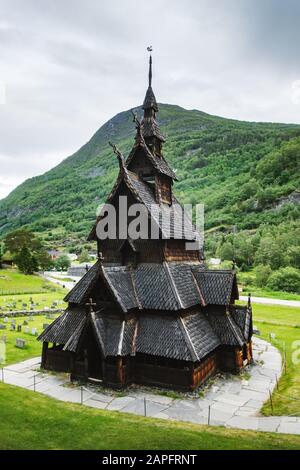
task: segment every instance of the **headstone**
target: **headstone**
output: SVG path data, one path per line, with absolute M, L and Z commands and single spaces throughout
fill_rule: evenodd
M 29 316 L 29 321 L 34 321 L 33 315 L 31 313 Z
M 270 333 L 270 337 L 271 339 L 275 339 L 276 338 L 276 334 L 274 333 Z
M 47 327 L 48 329 L 49 324 L 45 323 L 43 325 L 43 329 L 44 331 Z
M 26 341 L 24 339 L 20 338 L 16 338 L 16 347 L 21 349 L 25 349 L 24 348 L 26 344 Z
M 30 333 L 30 329 L 27 325 L 24 329 L 24 333 L 29 334 Z
M 32 328 L 31 333 L 31 335 L 36 336 L 37 336 L 38 333 L 36 328 Z
M 15 323 L 12 323 L 10 327 L 10 331 L 15 331 L 16 330 L 16 326 Z
M 11 323 L 15 325 L 16 324 L 16 320 L 13 318 L 11 321 Z
M 0 330 L 2 330 L 6 329 L 6 325 L 0 324 Z
M 23 323 L 24 327 L 26 325 L 28 325 L 28 321 L 26 320 L 25 319 Z
M 7 323 L 8 323 L 9 320 L 7 316 L 4 318 L 4 322 Z
M 17 332 L 21 332 L 22 330 L 22 326 L 23 325 L 19 324 L 17 326 Z

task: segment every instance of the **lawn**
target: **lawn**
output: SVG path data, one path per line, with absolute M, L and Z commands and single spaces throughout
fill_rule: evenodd
M 28 293 L 28 294 L 46 292 L 51 288 L 55 287 L 54 285 L 45 280 L 41 277 L 37 275 L 25 275 L 21 273 L 14 269 L 0 269 L 0 295 L 15 294 L 21 294 Z
M 0 339 L 4 334 L 7 338 L 6 349 L 6 359 L 5 364 L 1 364 L 1 366 L 19 362 L 23 360 L 41 355 L 42 343 L 36 340 L 36 336 L 31 335 L 32 328 L 36 328 L 39 335 L 43 330 L 43 324 L 49 324 L 54 320 L 50 319 L 47 319 L 45 315 L 40 315 L 38 316 L 34 316 L 32 321 L 29 321 L 28 317 L 15 317 L 16 325 L 21 324 L 22 326 L 22 332 L 10 331 L 11 319 L 9 319 L 9 323 L 4 323 L 4 319 L 0 319 L 0 323 L 7 326 L 7 330 L 0 330 Z M 16 338 L 22 338 L 26 341 L 26 345 L 24 349 L 20 349 L 16 347 Z M 26 320 L 30 329 L 30 333 L 24 333 L 25 326 L 22 323 Z
M 272 397 L 274 411 L 274 415 L 289 415 L 300 416 L 300 312 L 300 308 L 287 307 L 283 306 L 275 306 L 253 304 L 253 314 L 254 322 L 259 329 L 261 333 L 260 337 L 272 342 L 283 354 L 286 350 L 287 366 L 286 373 L 283 374 L 279 382 L 279 390 L 275 390 Z M 262 409 L 262 413 L 266 415 L 271 415 L 271 408 L 269 400 Z M 292 325 L 299 325 L 298 328 Z
M 292 326 L 298 325 L 300 328 L 300 308 L 296 307 L 283 306 L 279 305 L 273 305 L 253 304 L 253 313 L 254 321 L 262 321 L 287 325 Z
M 133 415 L 92 409 L 79 405 L 60 402 L 46 396 L 0 383 L 0 449 L 26 449 L 65 449 L 69 450 L 92 449 L 121 449 L 151 449 L 156 450 L 195 449 L 199 450 L 210 449 L 218 450 L 223 449 L 300 449 L 300 436 L 287 435 L 202 426 L 185 423 L 166 422 L 162 420 L 140 417 Z

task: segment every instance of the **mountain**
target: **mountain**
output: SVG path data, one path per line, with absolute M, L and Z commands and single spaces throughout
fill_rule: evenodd
M 274 224 L 284 221 L 299 219 L 300 143 L 300 125 L 246 122 L 216 117 L 197 110 L 186 110 L 176 105 L 160 104 L 159 121 L 161 129 L 167 139 L 164 149 L 164 155 L 176 172 L 179 181 L 175 185 L 175 193 L 183 203 L 203 202 L 205 206 L 205 222 L 208 233 L 218 230 L 230 230 L 234 224 L 239 230 L 254 229 L 265 223 Z M 117 161 L 108 144 L 111 139 L 126 156 L 132 146 L 135 132 L 130 110 L 118 114 L 102 126 L 84 146 L 53 169 L 40 176 L 28 179 L 0 202 L 0 236 L 18 227 L 27 226 L 40 233 L 50 246 L 66 245 L 71 249 L 77 247 L 79 241 L 83 243 L 95 218 L 97 207 L 111 190 L 118 171 Z M 135 109 L 141 116 L 141 107 Z

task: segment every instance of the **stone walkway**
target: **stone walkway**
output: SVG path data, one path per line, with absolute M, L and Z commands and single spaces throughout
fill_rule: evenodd
M 137 388 L 128 391 L 124 394 L 103 391 L 92 386 L 82 387 L 70 384 L 68 374 L 51 374 L 38 372 L 40 361 L 39 357 L 3 368 L 4 377 L 0 377 L 6 383 L 37 391 L 57 399 L 68 402 L 82 403 L 87 406 L 101 409 L 114 410 L 142 415 L 146 415 L 152 417 L 190 422 L 198 424 L 208 424 L 235 428 L 295 434 L 300 434 L 300 418 L 284 416 L 275 417 L 263 417 L 258 414 L 262 405 L 269 397 L 269 391 L 273 390 L 281 373 L 281 356 L 277 349 L 268 343 L 258 338 L 254 338 L 253 349 L 255 364 L 248 369 L 247 379 L 231 375 L 227 378 L 218 378 L 208 390 L 203 397 L 178 399 L 144 391 Z

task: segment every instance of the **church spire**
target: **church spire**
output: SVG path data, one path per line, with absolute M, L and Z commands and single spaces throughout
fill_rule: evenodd
M 152 83 L 152 56 L 151 54 L 152 50 L 152 46 L 151 46 L 146 49 L 149 51 L 150 51 L 149 60 L 149 72 L 148 76 L 149 82 L 149 87 L 151 87 Z
M 165 140 L 161 133 L 158 125 L 155 118 L 158 111 L 158 107 L 154 93 L 152 87 L 152 46 L 148 46 L 146 50 L 150 53 L 149 56 L 149 62 L 148 83 L 148 87 L 142 107 L 144 111 L 144 117 L 142 122 L 143 134 L 147 144 L 151 147 L 155 144 L 155 140 L 161 143 Z M 156 146 L 159 150 L 160 154 L 160 144 Z

